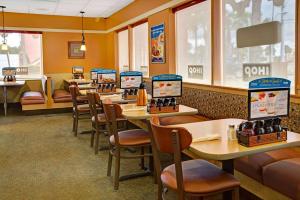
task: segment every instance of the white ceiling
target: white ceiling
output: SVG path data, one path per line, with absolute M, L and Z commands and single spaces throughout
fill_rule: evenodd
M 119 10 L 126 6 L 135 0 L 0 0 L 0 5 L 6 6 L 5 12 L 29 13 L 34 14 L 58 15 L 69 16 L 80 16 L 80 10 L 86 11 L 85 16 L 90 17 L 108 17 Z

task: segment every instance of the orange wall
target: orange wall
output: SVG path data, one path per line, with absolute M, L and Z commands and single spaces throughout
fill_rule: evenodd
M 109 29 L 120 24 L 129 20 L 142 14 L 146 12 L 162 5 L 171 1 L 173 0 L 135 0 L 134 2 L 130 4 L 126 7 L 109 17 L 106 22 L 106 28 Z
M 15 27 L 38 28 L 42 28 L 65 29 L 81 29 L 81 18 L 79 17 L 60 16 L 50 15 L 27 14 L 15 13 L 5 13 L 5 26 L 11 27 Z M 105 30 L 105 19 L 101 18 L 89 18 L 85 17 L 84 20 L 84 28 L 88 30 Z M 2 21 L 1 24 L 2 26 Z
M 98 67 L 102 67 L 106 65 L 106 34 L 86 34 L 86 38 L 87 50 L 85 55 L 85 59 L 68 59 L 68 41 L 81 41 L 81 34 L 77 33 L 61 33 L 43 32 L 43 54 L 44 72 L 45 74 L 60 73 L 71 73 L 71 67 L 75 65 L 85 66 L 85 72 L 87 72 L 92 68 Z

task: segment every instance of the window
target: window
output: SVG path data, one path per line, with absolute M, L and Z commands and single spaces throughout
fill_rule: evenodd
M 120 72 L 129 71 L 129 51 L 128 34 L 128 30 L 126 30 L 118 32 L 118 52 L 119 66 L 119 70 Z
M 134 27 L 133 28 L 133 70 L 139 71 L 143 72 L 143 76 L 145 77 L 149 77 L 149 57 L 148 38 L 148 24 L 147 22 Z
M 211 84 L 211 2 L 212 1 L 208 0 L 176 12 L 176 60 L 177 74 L 182 75 L 185 82 L 202 83 L 207 84 Z
M 17 76 L 22 78 L 35 77 L 39 77 L 43 74 L 42 65 L 42 34 L 38 33 L 6 33 L 6 39 L 8 46 L 8 51 L 4 51 L 0 49 L 0 66 L 1 72 L 3 67 L 17 67 Z M 3 38 L 3 34 L 1 34 L 0 40 L 2 44 Z
M 240 1 L 234 0 L 222 0 L 222 18 L 221 22 L 222 26 L 222 49 L 221 51 L 222 59 L 221 63 L 222 67 L 221 84 L 227 86 L 247 88 L 249 81 L 263 76 L 267 77 L 271 76 L 276 77 L 286 78 L 292 81 L 292 91 L 294 91 L 295 83 L 295 34 L 296 0 L 276 0 L 272 1 L 268 0 L 244 0 Z M 279 27 L 282 33 L 279 42 L 275 44 L 240 48 L 237 48 L 237 30 L 241 28 L 260 24 L 273 21 L 277 21 L 280 25 Z M 253 35 L 253 38 L 260 37 L 257 35 Z

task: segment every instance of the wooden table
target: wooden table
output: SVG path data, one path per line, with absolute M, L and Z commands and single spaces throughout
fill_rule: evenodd
M 234 170 L 233 159 L 241 157 L 258 153 L 290 147 L 300 146 L 300 134 L 288 131 L 288 137 L 287 141 L 275 143 L 253 147 L 246 147 L 238 144 L 237 140 L 228 140 L 227 133 L 227 129 L 229 125 L 237 125 L 244 121 L 240 119 L 223 119 L 219 120 L 216 120 L 200 122 L 183 124 L 174 125 L 174 127 L 182 127 L 187 129 L 192 135 L 193 139 L 214 134 L 220 134 L 221 138 L 217 140 L 197 142 L 193 142 L 188 150 L 189 151 L 198 156 L 205 159 L 217 160 L 222 161 L 223 165 L 223 169 L 228 172 L 233 174 Z
M 92 80 L 88 79 L 65 79 L 63 80 L 69 84 L 73 82 L 75 82 L 80 85 L 81 84 L 89 84 L 93 82 Z
M 79 90 L 84 90 L 95 89 L 99 88 L 97 87 L 99 86 L 91 83 L 87 83 L 89 84 L 79 84 L 78 87 Z
M 140 120 L 149 119 L 152 117 L 150 116 L 157 115 L 163 117 L 171 116 L 186 115 L 193 115 L 198 113 L 198 110 L 194 108 L 189 107 L 184 105 L 179 105 L 179 112 L 165 113 L 155 114 L 151 114 L 147 112 L 147 106 L 138 106 L 135 104 L 123 104 L 125 105 L 121 105 L 123 112 L 122 111 L 123 116 L 129 120 Z
M 6 117 L 7 114 L 7 87 L 23 86 L 25 83 L 25 81 L 18 81 L 10 82 L 0 81 L 0 87 L 3 87 L 3 91 L 4 105 L 4 113 Z
M 122 89 L 118 88 L 117 87 L 115 92 L 111 92 L 105 93 L 98 92 L 99 95 L 109 95 L 116 94 L 120 94 L 124 91 Z M 81 93 L 79 94 L 84 96 L 87 95 L 88 89 L 84 89 L 86 90 L 82 90 L 78 91 Z

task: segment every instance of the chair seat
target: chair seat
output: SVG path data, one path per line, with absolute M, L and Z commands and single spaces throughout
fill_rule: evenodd
M 103 112 L 102 114 L 98 114 L 97 116 L 98 118 L 98 122 L 101 123 L 105 124 L 106 122 L 105 114 Z M 92 120 L 92 122 L 95 122 L 95 118 L 93 115 Z
M 42 93 L 41 92 L 31 91 L 26 91 L 28 92 L 24 92 L 21 98 L 21 100 L 20 100 L 22 105 L 26 105 L 39 104 L 43 104 L 45 103 L 45 99 Z
M 290 197 L 292 199 L 300 199 L 300 158 L 291 158 L 293 159 L 288 159 L 279 161 L 268 165 L 263 168 L 263 176 L 264 184 L 281 193 L 285 195 Z
M 182 164 L 183 177 L 184 191 L 188 193 L 206 194 L 216 192 L 232 189 L 240 185 L 239 181 L 235 179 L 232 175 L 225 172 L 221 169 L 214 165 L 204 160 L 190 160 L 188 161 L 183 161 Z M 169 166 L 164 169 L 161 175 L 161 179 L 164 185 L 174 190 L 177 190 L 177 186 L 175 164 Z
M 67 91 L 62 89 L 58 89 L 54 91 L 53 96 L 52 96 L 55 103 L 71 102 L 72 102 L 72 98 L 70 93 Z
M 234 167 L 235 165 L 235 169 L 252 178 L 260 182 L 264 181 L 263 180 L 262 176 L 262 171 L 263 167 L 269 164 L 285 159 L 300 157 L 300 152 L 295 150 L 291 148 L 285 148 L 287 149 L 283 149 L 266 152 L 240 158 L 235 160 Z
M 90 112 L 90 109 L 88 104 L 81 104 L 83 105 L 78 105 L 77 108 L 79 112 Z
M 88 97 L 86 96 L 77 96 L 76 99 L 78 103 L 88 103 Z
M 119 141 L 120 145 L 125 146 L 134 146 L 145 145 L 150 144 L 150 137 L 149 133 L 141 129 L 134 129 L 132 130 L 122 131 L 118 133 L 119 137 Z M 110 136 L 110 143 L 114 145 L 115 143 L 115 141 L 114 136 Z
M 183 124 L 188 123 L 198 122 L 205 121 L 209 120 L 209 119 L 199 115 L 182 115 L 184 116 L 180 116 L 164 117 L 160 118 L 160 125 L 166 126 L 169 125 Z

